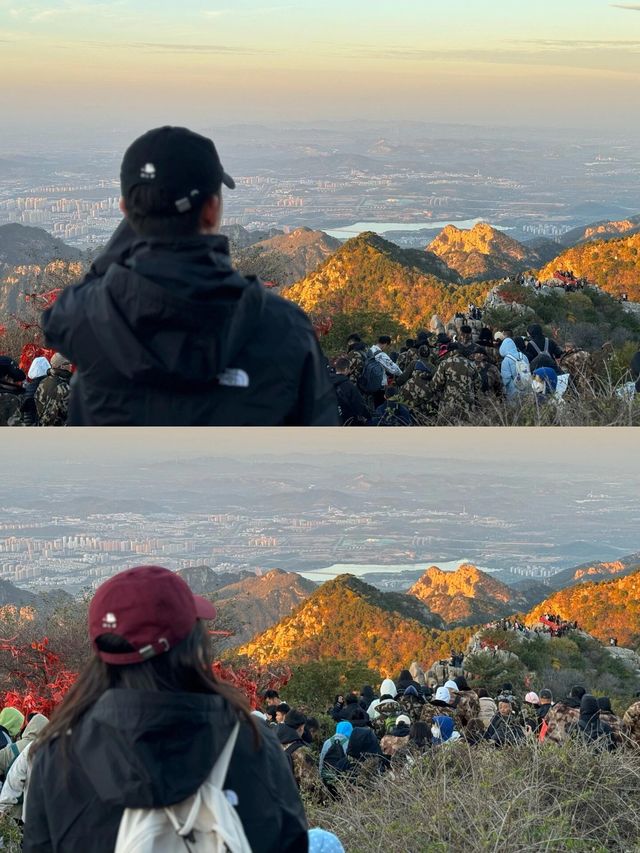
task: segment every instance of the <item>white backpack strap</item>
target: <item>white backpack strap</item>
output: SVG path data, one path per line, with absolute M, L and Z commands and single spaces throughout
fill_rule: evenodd
M 208 777 L 207 781 L 220 791 L 222 791 L 240 728 L 240 722 L 237 721 L 225 745 Z M 168 807 L 163 810 L 178 835 L 185 837 L 190 835 L 194 827 L 202 805 L 202 794 L 200 789 L 195 795 L 188 814 L 184 822 L 180 821 L 172 808 Z

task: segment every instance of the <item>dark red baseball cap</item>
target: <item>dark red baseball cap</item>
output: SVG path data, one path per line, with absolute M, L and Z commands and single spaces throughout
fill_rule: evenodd
M 95 593 L 89 607 L 88 617 L 90 638 L 98 657 L 110 664 L 130 664 L 139 663 L 170 650 L 189 635 L 198 619 L 213 620 L 216 616 L 216 609 L 207 599 L 194 595 L 186 582 L 174 572 L 158 566 L 142 566 L 123 571 L 102 584 Z M 112 653 L 101 651 L 96 644 L 96 639 L 105 634 L 117 635 L 128 641 L 135 648 L 134 652 Z

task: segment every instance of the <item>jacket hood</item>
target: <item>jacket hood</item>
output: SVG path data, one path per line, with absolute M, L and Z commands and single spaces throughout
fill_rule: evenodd
M 440 735 L 440 740 L 444 742 L 450 739 L 453 733 L 454 727 L 454 722 L 452 718 L 447 716 L 434 716 L 433 721 L 439 726 L 441 737 Z
M 599 718 L 600 710 L 597 698 L 594 696 L 589 694 L 585 694 L 580 701 L 580 718 L 583 719 Z
M 502 358 L 504 358 L 508 356 L 517 357 L 518 352 L 519 352 L 515 343 L 512 338 L 506 338 L 502 343 L 499 350 L 499 353 Z
M 381 687 L 380 694 L 382 696 L 388 695 L 395 698 L 397 694 L 396 686 L 393 680 L 388 678 L 383 680 Z
M 353 731 L 353 726 L 351 722 L 347 721 L 339 721 L 336 726 L 336 734 L 349 738 Z
M 24 723 L 24 716 L 17 708 L 7 707 L 0 712 L 0 724 L 12 737 L 16 737 L 20 732 Z
M 94 283 L 94 296 L 88 306 L 87 320 L 100 347 L 117 372 L 131 381 L 163 385 L 169 382 L 196 387 L 217 383 L 217 377 L 227 369 L 234 367 L 233 360 L 259 326 L 267 293 L 257 279 L 247 280 L 232 269 L 226 238 L 219 236 L 201 236 L 174 243 L 153 240 L 137 243 L 122 263 L 112 262 L 99 282 Z
M 396 737 L 409 737 L 410 731 L 410 726 L 403 722 L 395 725 L 390 732 L 390 735 Z
M 158 692 L 127 689 L 107 690 L 81 720 L 72 736 L 72 747 L 75 757 L 89 777 L 99 799 L 114 806 L 145 808 L 169 805 L 181 801 L 194 793 L 206 778 L 228 739 L 236 719 L 234 712 L 219 695 L 206 694 Z
M 37 737 L 49 722 L 48 718 L 41 714 L 35 714 L 25 728 L 21 738 L 21 740 L 31 741 L 36 739 Z
M 354 729 L 349 739 L 349 744 L 347 754 L 351 757 L 358 758 L 365 754 L 380 754 L 380 750 L 379 743 L 372 729 L 365 727 L 362 727 Z

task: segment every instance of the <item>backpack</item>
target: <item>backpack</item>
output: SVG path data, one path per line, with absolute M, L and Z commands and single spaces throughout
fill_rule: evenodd
M 372 394 L 381 390 L 383 386 L 385 371 L 381 363 L 377 360 L 376 355 L 369 355 L 365 361 L 362 373 L 358 380 L 358 386 L 363 393 Z
M 226 853 L 252 853 L 239 816 L 232 803 L 233 792 L 224 792 L 223 787 L 240 727 L 237 722 L 225 746 L 208 776 L 196 793 L 181 803 L 169 807 L 150 809 L 125 809 L 120 823 L 114 853 Z
M 340 740 L 334 738 L 327 752 L 324 757 L 321 774 L 321 778 L 326 782 L 334 781 L 340 774 L 345 773 L 351 769 L 351 763 L 346 755 Z
M 506 356 L 514 361 L 516 366 L 515 376 L 513 381 L 515 388 L 519 391 L 530 391 L 532 387 L 532 377 L 528 360 L 521 354 L 520 359 L 510 355 Z
M 549 339 L 545 337 L 544 344 L 544 349 L 541 351 L 537 344 L 531 339 L 529 342 L 539 356 L 543 354 L 549 355 Z

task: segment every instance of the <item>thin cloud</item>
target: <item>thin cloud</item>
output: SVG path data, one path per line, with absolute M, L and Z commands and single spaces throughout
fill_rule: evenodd
M 636 4 L 622 4 L 614 3 L 610 5 L 614 8 L 616 8 L 631 11 L 640 11 L 640 5 Z
M 276 51 L 269 51 L 262 48 L 237 47 L 229 46 L 205 44 L 149 43 L 132 43 L 132 47 L 140 48 L 148 52 L 190 54 L 246 55 L 273 53 Z

